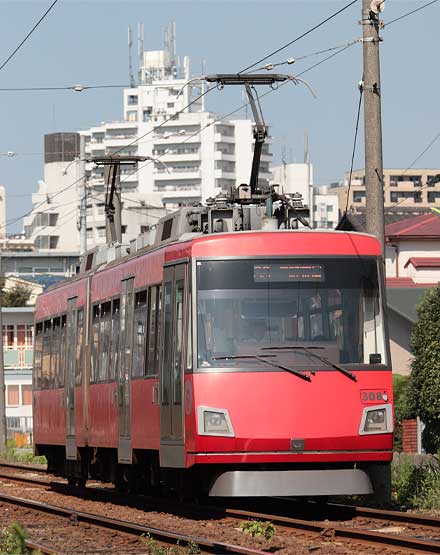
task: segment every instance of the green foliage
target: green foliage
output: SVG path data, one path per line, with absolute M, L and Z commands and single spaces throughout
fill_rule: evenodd
M 394 431 L 394 451 L 402 451 L 402 419 L 411 418 L 417 415 L 411 413 L 410 407 L 408 405 L 408 394 L 409 376 L 397 375 L 393 375 L 394 406 L 394 418 L 395 422 Z
M 3 555 L 22 555 L 31 553 L 31 551 L 27 548 L 25 543 L 27 536 L 27 532 L 18 523 L 14 523 L 7 528 L 3 528 L 0 533 L 0 553 Z
M 30 298 L 32 291 L 30 287 L 22 283 L 15 283 L 11 289 L 7 290 L 3 290 L 2 297 L 2 306 L 7 307 L 21 307 L 26 306 Z
M 198 545 L 191 541 L 185 546 L 181 546 L 178 541 L 175 546 L 162 546 L 147 533 L 141 535 L 140 539 L 146 547 L 146 551 L 147 555 L 200 555 L 201 551 Z
M 413 465 L 408 458 L 400 464 L 394 464 L 392 467 L 392 490 L 393 501 L 400 506 L 423 510 L 440 510 L 440 468 L 438 462 L 433 462 L 418 466 Z
M 264 522 L 253 520 L 248 521 L 243 521 L 240 525 L 241 531 L 249 535 L 253 538 L 262 537 L 268 541 L 271 541 L 276 532 L 276 530 L 272 523 L 268 521 Z
M 426 426 L 423 436 L 423 444 L 427 452 L 437 452 L 440 448 L 440 306 L 440 286 L 428 290 L 417 307 L 419 319 L 414 327 L 411 340 L 412 351 L 414 356 L 408 389 L 408 407 L 411 412 L 419 416 Z
M 7 447 L 5 452 L 1 454 L 2 458 L 8 461 L 15 462 L 25 463 L 42 464 L 47 464 L 47 460 L 45 456 L 35 456 L 31 448 L 27 448 L 18 450 L 14 441 L 15 440 L 7 439 Z

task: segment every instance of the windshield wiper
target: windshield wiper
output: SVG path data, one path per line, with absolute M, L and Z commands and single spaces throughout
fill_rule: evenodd
M 289 347 L 270 347 L 262 348 L 262 350 L 284 350 L 286 351 L 291 350 L 296 351 L 296 350 L 305 352 L 307 354 L 311 357 L 316 359 L 336 369 L 354 381 L 358 381 L 355 375 L 341 366 L 313 352 L 311 349 L 323 349 L 323 347 L 315 346 L 308 347 L 300 346 L 291 346 Z
M 232 356 L 213 357 L 212 360 L 247 359 L 255 359 L 273 367 L 281 369 L 290 373 L 306 381 L 311 382 L 311 377 L 301 372 L 295 370 L 291 368 L 266 360 L 266 358 L 270 357 L 275 355 L 230 355 Z

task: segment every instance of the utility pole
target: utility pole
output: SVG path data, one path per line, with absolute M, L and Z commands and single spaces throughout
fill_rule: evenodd
M 3 336 L 2 313 L 2 300 L 4 283 L 3 282 L 3 277 L 1 269 L 1 251 L 0 254 L 0 335 L 1 339 L 0 344 L 0 454 L 3 454 L 6 450 L 7 431 L 6 420 L 6 403 L 5 394 L 6 390 L 5 385 L 4 368 L 3 345 Z
M 85 136 L 80 136 L 80 155 L 77 162 L 78 180 L 80 180 L 80 216 L 79 220 L 80 240 L 80 256 L 83 256 L 87 250 L 87 182 L 85 172 Z
M 382 253 L 385 257 L 384 205 L 383 174 L 382 136 L 381 111 L 381 95 L 379 45 L 381 40 L 379 36 L 380 22 L 379 16 L 384 6 L 384 0 L 362 0 L 363 53 L 363 61 L 364 125 L 365 149 L 365 175 L 366 197 L 366 219 L 367 231 L 376 236 L 382 246 Z

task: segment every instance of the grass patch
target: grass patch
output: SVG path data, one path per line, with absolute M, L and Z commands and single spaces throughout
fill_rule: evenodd
M 35 456 L 31 447 L 21 448 L 17 448 L 15 442 L 12 440 L 7 440 L 7 446 L 6 450 L 2 455 L 2 459 L 12 462 L 24 463 L 43 464 L 47 464 L 47 460 L 45 456 Z
M 434 460 L 420 466 L 415 466 L 408 458 L 399 464 L 393 464 L 392 469 L 393 501 L 398 505 L 403 507 L 424 510 L 440 510 L 440 466 L 438 462 Z

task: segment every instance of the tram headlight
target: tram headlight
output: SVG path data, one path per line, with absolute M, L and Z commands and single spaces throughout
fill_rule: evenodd
M 229 415 L 227 410 L 207 407 L 198 407 L 198 431 L 199 435 L 204 435 L 221 436 L 232 437 L 235 435 Z
M 392 412 L 392 408 L 390 404 L 377 406 L 366 407 L 363 412 L 359 433 L 362 435 L 371 434 L 391 433 L 393 431 Z

